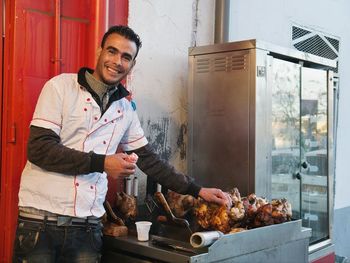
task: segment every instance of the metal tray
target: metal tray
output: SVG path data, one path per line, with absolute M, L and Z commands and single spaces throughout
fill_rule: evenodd
M 207 248 L 195 249 L 188 243 L 163 237 L 152 235 L 150 241 L 142 242 L 137 241 L 136 236 L 132 235 L 125 237 L 105 237 L 104 244 L 104 262 L 112 262 L 118 259 L 125 263 L 130 262 L 136 263 L 141 262 L 172 262 L 176 263 L 187 262 L 205 263 L 214 262 L 264 263 L 268 262 L 271 263 L 308 262 L 308 249 L 309 239 L 311 235 L 311 229 L 302 227 L 301 219 L 288 222 L 249 230 L 237 233 L 224 235 Z M 192 253 L 170 248 L 164 248 L 152 244 L 152 239 L 162 240 L 170 244 L 194 250 Z M 128 262 L 127 258 L 131 259 Z

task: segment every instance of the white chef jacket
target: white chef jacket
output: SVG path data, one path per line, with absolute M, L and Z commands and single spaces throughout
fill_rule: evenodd
M 31 125 L 50 129 L 60 136 L 62 144 L 70 148 L 86 152 L 92 151 L 98 154 L 114 154 L 120 144 L 124 151 L 130 151 L 144 146 L 148 143 L 140 124 L 137 114 L 128 100 L 124 98 L 113 102 L 101 118 L 100 108 L 90 93 L 85 88 L 80 86 L 77 80 L 77 74 L 69 74 L 65 73 L 50 79 L 45 85 L 39 97 L 33 117 Z M 93 173 L 73 176 L 47 171 L 27 161 L 21 177 L 19 196 L 19 206 L 36 208 L 58 214 L 79 217 L 93 216 L 100 217 L 105 213 L 103 204 L 107 190 L 107 173 Z

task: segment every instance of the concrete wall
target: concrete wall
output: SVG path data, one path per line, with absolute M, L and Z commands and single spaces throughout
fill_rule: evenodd
M 188 47 L 195 45 L 213 44 L 214 16 L 214 1 L 210 0 L 193 1 L 187 0 L 179 0 L 175 1 L 167 0 L 129 0 L 129 24 L 140 36 L 143 42 L 136 65 L 127 84 L 134 94 L 138 113 L 147 137 L 158 153 L 165 159 L 170 161 L 178 170 L 186 172 L 187 168 L 186 157 L 187 127 L 187 97 Z M 145 190 L 141 188 L 141 196 Z
M 138 111 L 148 138 L 162 156 L 167 159 L 182 171 L 186 171 L 187 104 L 187 50 L 189 46 L 213 44 L 214 12 L 214 0 L 179 0 L 175 1 L 167 0 L 130 0 L 129 25 L 139 33 L 143 41 L 143 45 L 134 71 L 129 80 L 129 86 L 133 92 L 138 107 Z M 350 155 L 350 124 L 350 108 L 348 104 L 350 97 L 350 74 L 346 73 L 350 66 L 350 33 L 350 17 L 348 13 L 350 9 L 350 2 L 346 0 L 311 0 L 307 1 L 299 0 L 290 1 L 284 0 L 271 0 L 267 1 L 253 0 L 231 0 L 230 25 L 230 41 L 256 38 L 286 47 L 291 47 L 291 25 L 295 24 L 317 30 L 340 38 L 340 59 L 339 66 L 340 88 L 339 114 L 336 170 L 334 236 L 337 254 L 350 257 L 350 249 L 344 243 L 350 241 L 350 224 L 348 220 L 344 221 L 344 212 L 349 218 L 350 208 L 350 199 L 347 194 L 350 181 L 348 165 L 348 159 Z

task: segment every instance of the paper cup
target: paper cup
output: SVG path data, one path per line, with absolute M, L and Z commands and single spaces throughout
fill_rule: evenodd
M 139 241 L 148 241 L 149 239 L 149 231 L 152 224 L 152 222 L 146 221 L 139 221 L 135 223 L 136 225 L 137 233 L 137 237 Z

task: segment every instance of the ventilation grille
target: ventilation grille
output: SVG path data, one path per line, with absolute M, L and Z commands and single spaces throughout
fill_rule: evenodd
M 196 65 L 197 73 L 206 73 L 210 72 L 210 60 L 209 58 L 207 59 L 200 59 L 196 60 Z
M 312 32 L 309 31 L 301 28 L 295 27 L 293 25 L 293 32 L 292 39 L 294 40 L 303 36 Z
M 196 61 L 196 73 L 200 73 L 219 72 L 221 71 L 228 72 L 236 70 L 245 70 L 247 65 L 246 64 L 246 54 L 242 54 L 244 55 L 237 55 L 223 56 L 221 55 L 217 57 L 205 58 L 198 58 Z
M 312 54 L 332 60 L 337 58 L 338 54 L 324 41 L 323 40 L 319 35 L 315 35 L 315 36 L 299 42 L 294 45 L 297 49 Z
M 336 38 L 328 36 L 320 32 L 313 30 L 302 28 L 298 26 L 292 25 L 292 43 L 294 47 L 298 50 L 312 54 L 318 56 L 332 60 L 336 61 L 337 66 L 334 70 L 337 74 L 338 70 L 338 65 L 339 47 L 340 41 Z

